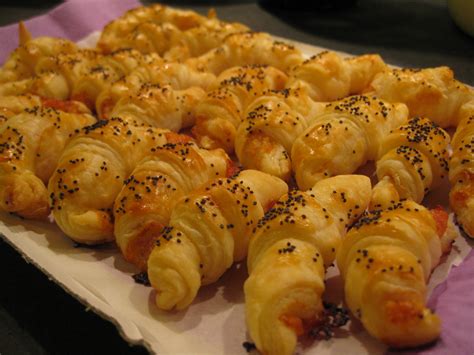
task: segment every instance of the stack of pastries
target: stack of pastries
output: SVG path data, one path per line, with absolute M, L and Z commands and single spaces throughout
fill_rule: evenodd
M 377 54 L 348 58 L 327 50 L 307 59 L 296 46 L 274 40 L 268 33 L 252 32 L 243 24 L 220 21 L 212 9 L 207 16 L 158 5 L 131 10 L 105 27 L 95 49 L 81 49 L 68 40 L 44 37 L 32 38 L 22 23 L 19 28 L 20 44 L 0 70 L 0 211 L 12 213 L 27 219 L 52 220 L 72 241 L 87 245 L 115 242 L 126 260 L 148 275 L 158 308 L 181 310 L 191 306 L 201 286 L 217 281 L 234 262 L 247 262 L 249 276 L 244 285 L 246 318 L 250 338 L 263 354 L 293 354 L 299 336 L 311 334 L 327 320 L 323 303 L 325 270 L 336 261 L 344 284 L 345 304 L 372 336 L 398 349 L 430 343 L 440 336 L 441 320 L 426 307 L 426 283 L 443 255 L 449 253 L 454 234 L 446 211 L 439 207 L 431 210 L 422 205 L 425 195 L 448 179 L 452 187 L 448 199 L 458 223 L 470 238 L 474 236 L 474 91 L 456 80 L 450 68 L 392 69 Z M 369 177 L 356 173 L 370 161 L 375 162 L 374 188 Z M 452 141 L 445 128 L 457 128 Z

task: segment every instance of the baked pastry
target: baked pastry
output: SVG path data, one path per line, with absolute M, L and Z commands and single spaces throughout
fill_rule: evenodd
M 34 106 L 10 118 L 0 126 L 0 210 L 14 213 L 26 218 L 46 219 L 49 214 L 48 193 L 45 185 L 53 173 L 60 154 L 70 137 L 76 130 L 95 122 L 95 118 L 87 113 L 80 114 L 63 112 L 49 107 Z
M 179 10 L 160 5 L 154 5 L 147 8 L 138 8 L 130 11 L 120 18 L 105 27 L 98 44 L 99 48 L 106 52 L 124 48 L 134 48 L 143 53 L 156 53 L 170 60 L 181 60 L 203 54 L 220 45 L 226 36 L 233 33 L 249 30 L 247 26 L 239 23 L 229 23 L 218 20 L 214 11 L 210 11 L 207 17 L 201 16 L 194 12 Z
M 324 108 L 326 104 L 314 102 L 307 94 L 304 88 L 297 89 L 286 89 L 279 91 L 270 91 L 254 100 L 247 108 L 243 116 L 244 118 L 237 131 L 235 141 L 235 152 L 240 162 L 244 168 L 260 170 L 288 181 L 291 176 L 292 164 L 290 158 L 290 153 L 294 142 L 311 123 Z
M 44 64 L 46 62 L 54 61 L 54 58 L 61 53 L 67 54 L 76 52 L 78 48 L 76 44 L 66 39 L 47 37 L 43 37 L 33 38 L 26 28 L 23 22 L 19 21 L 19 45 L 9 56 L 0 70 L 0 83 L 12 82 L 30 78 L 37 74 L 36 70 L 38 65 Z
M 293 169 L 298 186 L 302 189 L 310 187 L 318 180 L 334 175 L 352 173 L 368 161 L 377 159 L 378 148 L 385 136 L 393 129 L 406 122 L 408 115 L 408 108 L 403 104 L 392 104 L 372 96 L 356 95 L 334 102 L 326 104 L 325 108 L 313 121 L 310 127 L 306 130 L 294 141 L 291 152 L 291 157 Z
M 99 94 L 96 101 L 96 111 L 99 117 L 105 119 L 110 117 L 110 112 L 121 98 L 136 94 L 144 85 L 149 85 L 170 86 L 175 90 L 181 90 L 193 87 L 199 87 L 207 91 L 215 82 L 216 78 L 212 73 L 199 72 L 184 64 L 178 63 L 169 63 L 158 59 L 146 65 L 141 65 L 130 73 L 114 83 Z
M 322 297 L 325 288 L 324 281 L 325 270 L 334 260 L 346 228 L 364 211 L 370 200 L 370 181 L 368 177 L 360 175 L 342 175 L 319 181 L 310 191 L 304 192 L 294 190 L 279 200 L 258 224 L 255 234 L 251 237 L 247 262 L 249 274 L 244 286 L 245 296 L 246 324 L 251 337 L 260 351 L 265 354 L 293 354 L 298 336 L 308 333 L 312 327 L 321 322 L 320 316 L 323 310 Z
M 126 260 L 136 265 L 142 270 L 146 270 L 148 256 L 158 235 L 167 224 L 174 206 L 182 196 L 217 176 L 224 177 L 230 171 L 231 161 L 222 149 L 209 151 L 198 147 L 192 142 L 184 143 L 166 144 L 160 147 L 153 148 L 135 167 L 116 198 L 114 208 L 116 242 L 120 248 Z
M 316 101 L 334 101 L 351 95 L 360 94 L 368 87 L 376 74 L 387 69 L 386 65 L 380 56 L 375 54 L 370 54 L 353 57 L 343 58 L 337 53 L 330 51 L 324 51 L 306 60 L 301 64 L 291 69 L 289 76 L 288 87 L 293 88 L 304 87 L 312 99 Z
M 474 238 L 474 219 L 473 215 L 474 207 L 474 113 L 474 101 L 471 101 L 463 106 L 460 111 L 460 115 L 461 119 L 452 140 L 451 144 L 453 153 L 449 162 L 449 178 L 451 185 L 451 190 L 449 196 L 450 205 L 457 217 L 457 221 L 462 227 L 469 237 Z
M 217 75 L 227 69 L 235 66 L 252 65 L 268 65 L 276 68 L 286 73 L 293 67 L 303 62 L 302 53 L 293 46 L 283 42 L 274 40 L 268 33 L 260 32 L 239 32 L 226 37 L 222 45 L 198 57 L 188 59 L 186 63 L 197 69 L 213 73 Z
M 32 95 L 22 95 L 18 96 L 0 96 L 0 124 L 6 121 L 10 118 L 20 113 L 26 109 L 32 109 L 35 107 L 40 107 L 42 104 L 41 100 L 38 96 Z
M 225 37 L 233 33 L 247 31 L 248 27 L 239 23 L 230 23 L 217 20 L 215 11 L 210 10 L 207 17 L 199 15 L 196 12 L 176 9 L 156 4 L 148 7 L 141 7 L 128 11 L 124 15 L 108 24 L 103 30 L 97 45 L 100 50 L 107 53 L 121 48 L 134 48 L 143 53 L 157 53 L 170 60 L 176 61 L 201 55 L 220 45 Z
M 399 348 L 417 346 L 431 342 L 439 336 L 441 328 L 440 320 L 426 305 L 426 284 L 431 272 L 438 263 L 443 252 L 440 238 L 445 232 L 448 214 L 439 210 L 433 214 L 424 207 L 410 200 L 405 200 L 394 204 L 383 210 L 375 210 L 366 214 L 353 226 L 344 239 L 337 257 L 337 263 L 345 284 L 345 302 L 355 317 L 361 321 L 367 331 L 376 338 L 391 346 Z
M 144 84 L 136 94 L 123 96 L 116 104 L 110 113 L 110 117 L 121 117 L 122 119 L 135 124 L 144 124 L 156 127 L 169 129 L 173 131 L 179 131 L 180 129 L 192 126 L 194 122 L 194 117 L 191 110 L 205 97 L 205 91 L 198 87 L 194 87 L 183 90 L 175 90 L 170 86 L 164 86 Z
M 25 94 L 27 95 L 9 96 L 0 96 L 0 123 L 22 112 L 26 109 L 30 110 L 37 109 L 41 107 L 46 108 L 50 107 L 62 111 L 72 113 L 78 113 L 91 114 L 90 110 L 83 104 L 77 101 L 68 101 L 52 99 L 47 99 L 39 97 L 40 96 Z
M 373 188 L 371 206 L 375 208 L 385 208 L 394 202 L 403 199 L 410 199 L 418 203 L 422 201 L 425 195 L 429 190 L 438 186 L 447 175 L 449 154 L 448 147 L 450 139 L 448 133 L 427 118 L 416 117 L 409 120 L 408 123 L 397 128 L 384 138 L 379 149 L 376 164 L 376 173 L 379 181 Z
M 43 61 L 36 66 L 37 76 L 28 79 L 0 84 L 0 95 L 14 95 L 32 93 L 43 97 L 63 100 L 72 99 L 83 102 L 90 108 L 94 108 L 96 99 L 100 92 L 106 87 L 139 66 L 154 61 L 157 57 L 152 55 L 144 56 L 139 52 L 131 50 L 120 50 L 107 55 L 103 55 L 94 50 L 83 49 L 71 54 L 60 54 L 50 61 Z
M 435 67 L 437 68 L 415 69 L 394 69 L 385 71 L 377 74 L 371 84 L 367 89 L 368 94 L 374 94 L 381 98 L 394 103 L 402 103 L 407 104 L 411 117 L 418 116 L 428 117 L 439 126 L 443 128 L 457 126 L 460 120 L 460 109 L 463 104 L 473 99 L 474 93 L 472 89 L 455 79 L 453 72 L 449 67 Z
M 145 126 L 137 127 L 119 118 L 113 118 L 107 121 L 102 120 L 90 126 L 83 128 L 68 144 L 62 153 L 54 173 L 49 182 L 48 187 L 51 208 L 56 223 L 65 234 L 77 242 L 85 244 L 96 244 L 113 240 L 113 206 L 116 197 L 122 189 L 123 181 L 127 179 L 139 161 L 157 147 L 169 142 L 179 141 L 182 137 L 166 130 L 152 128 Z
M 130 48 L 128 41 L 128 47 L 124 45 L 124 40 L 143 35 L 136 29 L 140 29 L 140 25 L 151 24 L 162 25 L 162 34 L 157 36 L 156 43 L 158 44 L 164 40 L 166 44 L 162 53 L 170 46 L 166 40 L 172 32 L 177 32 L 198 26 L 205 21 L 205 17 L 197 14 L 196 12 L 176 9 L 158 4 L 150 6 L 141 6 L 128 11 L 121 16 L 107 24 L 103 29 L 96 47 L 105 53 L 109 53 L 121 48 Z M 141 38 L 135 38 L 140 42 Z M 155 36 L 159 33 L 155 32 Z
M 234 262 L 244 259 L 247 254 L 249 238 L 258 221 L 277 199 L 287 192 L 287 186 L 282 180 L 256 170 L 246 170 L 231 178 L 222 178 L 213 180 L 184 197 L 174 207 L 169 224 L 158 237 L 148 260 L 148 276 L 152 286 L 157 290 L 156 303 L 159 308 L 167 310 L 174 308 L 179 309 L 186 308 L 194 299 L 201 285 L 209 284 L 217 280 Z
M 224 71 L 217 77 L 217 88 L 209 92 L 206 98 L 199 103 L 193 111 L 196 121 L 192 131 L 199 145 L 208 149 L 221 147 L 228 153 L 232 153 L 234 149 L 234 143 L 236 131 L 242 120 L 246 109 L 250 102 L 268 90 L 280 90 L 284 88 L 287 78 L 286 74 L 274 67 L 259 65 L 236 66 Z

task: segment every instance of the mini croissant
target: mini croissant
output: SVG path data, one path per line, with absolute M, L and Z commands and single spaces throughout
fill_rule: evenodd
M 334 260 L 347 226 L 353 222 L 366 208 L 370 199 L 370 181 L 368 177 L 360 175 L 343 175 L 319 181 L 308 192 L 293 191 L 279 200 L 258 224 L 255 233 L 250 239 L 249 253 L 247 261 L 249 277 L 244 284 L 246 320 L 249 332 L 258 350 L 266 354 L 293 354 L 298 336 L 308 333 L 312 327 L 321 322 L 320 316 L 323 310 L 322 297 L 325 288 L 324 281 L 325 270 Z
M 98 96 L 96 102 L 96 110 L 99 117 L 105 119 L 111 117 L 110 113 L 120 99 L 133 96 L 145 86 L 157 86 L 164 87 L 169 86 L 175 90 L 180 90 L 197 87 L 207 90 L 214 84 L 216 78 L 213 74 L 197 71 L 182 63 L 168 63 L 158 59 L 140 66 L 135 69 L 130 73 L 103 90 Z
M 299 187 L 303 189 L 310 187 L 317 181 L 326 177 L 341 174 L 352 173 L 368 161 L 376 159 L 381 142 L 391 130 L 406 122 L 408 115 L 407 107 L 403 104 L 392 104 L 372 96 L 357 95 L 327 104 L 318 116 L 314 118 L 310 126 L 294 141 L 291 152 L 291 159 L 296 180 Z
M 43 37 L 33 38 L 26 28 L 23 22 L 19 22 L 19 45 L 9 56 L 0 70 L 0 83 L 12 82 L 30 78 L 37 74 L 37 68 L 47 62 L 54 61 L 54 58 L 61 53 L 68 54 L 78 51 L 76 44 L 66 39 L 47 37 Z
M 324 108 L 325 104 L 314 102 L 307 94 L 305 89 L 286 89 L 279 91 L 270 91 L 252 101 L 245 112 L 236 134 L 235 145 L 235 152 L 241 164 L 246 168 L 260 170 L 278 177 L 287 181 L 291 178 L 292 164 L 290 157 L 290 152 L 295 141 L 305 130 Z
M 114 229 L 112 208 L 116 197 L 122 189 L 123 184 L 140 160 L 149 153 L 152 148 L 181 139 L 179 135 L 162 129 L 156 129 L 144 126 L 137 127 L 119 118 L 113 118 L 107 121 L 102 120 L 90 126 L 83 128 L 67 145 L 62 153 L 55 171 L 49 182 L 48 191 L 50 198 L 50 203 L 54 218 L 57 224 L 65 234 L 77 242 L 85 244 L 96 244 L 114 240 Z
M 160 128 L 168 129 L 176 132 L 184 128 L 192 126 L 194 122 L 194 117 L 191 110 L 201 100 L 205 97 L 205 91 L 197 86 L 182 90 L 174 90 L 171 86 L 149 85 L 145 84 L 134 94 L 123 96 L 115 105 L 110 114 L 111 117 L 120 117 L 124 120 L 132 123 L 136 125 L 147 125 Z
M 26 218 L 45 219 L 49 214 L 48 193 L 45 185 L 54 171 L 60 155 L 71 136 L 75 131 L 95 122 L 95 118 L 87 113 L 68 113 L 49 107 L 34 106 L 10 118 L 0 126 L 0 210 L 15 213 Z
M 474 145 L 474 100 L 462 106 L 461 112 L 461 120 L 453 137 L 452 144 L 452 149 L 453 153 L 449 162 L 449 179 L 451 184 L 450 199 L 450 205 L 456 214 L 457 220 L 460 224 L 465 232 L 472 238 L 474 238 Z
M 103 30 L 97 45 L 100 50 L 106 53 L 125 48 L 134 48 L 143 53 L 156 53 L 170 60 L 179 60 L 200 55 L 220 45 L 223 39 L 230 34 L 249 30 L 245 25 L 238 23 L 230 23 L 221 21 L 216 18 L 215 13 L 211 11 L 207 17 L 200 15 L 193 11 L 176 9 L 158 4 L 150 6 L 135 8 L 107 24 Z
M 196 123 L 192 131 L 199 145 L 209 149 L 221 147 L 228 153 L 232 153 L 234 149 L 234 143 L 236 131 L 243 119 L 247 106 L 257 97 L 263 95 L 266 91 L 283 89 L 287 79 L 287 75 L 274 67 L 259 65 L 236 66 L 226 70 L 217 77 L 217 88 L 209 92 L 205 98 L 195 107 L 194 112 Z
M 303 58 L 301 52 L 293 46 L 280 41 L 275 41 L 268 33 L 260 32 L 238 32 L 230 35 L 226 37 L 222 45 L 198 57 L 188 59 L 186 63 L 197 69 L 210 72 L 217 75 L 226 69 L 236 66 L 249 65 L 268 65 L 276 68 L 286 73 L 293 67 L 303 62 Z
M 461 118 L 460 109 L 463 105 L 474 98 L 474 91 L 464 84 L 456 80 L 452 70 L 447 67 L 435 67 L 437 68 L 415 69 L 397 69 L 387 70 L 377 74 L 372 82 L 366 91 L 370 94 L 374 94 L 382 99 L 395 103 L 402 103 L 407 104 L 411 117 L 417 116 L 428 117 L 439 126 L 443 128 L 457 126 Z
M 386 65 L 379 55 L 365 55 L 347 58 L 343 58 L 335 52 L 328 51 L 324 51 L 310 58 L 291 70 L 289 76 L 288 87 L 293 88 L 301 87 L 306 89 L 313 100 L 318 101 L 335 101 L 351 95 L 360 94 L 364 92 L 372 81 L 375 75 L 387 69 Z
M 14 95 L 32 93 L 47 98 L 64 100 L 71 99 L 85 103 L 90 108 L 94 108 L 98 94 L 111 84 L 139 66 L 160 59 L 153 55 L 145 56 L 138 52 L 130 49 L 121 50 L 105 55 L 91 49 L 82 49 L 72 53 L 61 53 L 49 61 L 43 61 L 36 66 L 37 75 L 27 79 L 0 84 L 0 95 Z
M 337 256 L 337 263 L 345 284 L 345 299 L 349 308 L 371 335 L 391 346 L 399 348 L 418 346 L 431 342 L 439 336 L 441 329 L 440 319 L 426 305 L 426 284 L 431 272 L 438 264 L 443 251 L 440 238 L 444 233 L 448 214 L 436 212 L 432 214 L 429 210 L 411 200 L 405 200 L 394 204 L 383 210 L 375 210 L 365 214 L 351 229 L 344 239 L 340 251 Z
M 187 195 L 174 207 L 169 224 L 158 238 L 148 261 L 148 274 L 151 284 L 157 291 L 156 302 L 159 308 L 166 309 L 176 308 L 183 309 L 193 301 L 200 286 L 214 282 L 236 261 L 240 261 L 247 255 L 249 238 L 258 221 L 274 202 L 288 190 L 286 184 L 277 178 L 255 170 L 246 170 L 233 177 L 216 179 Z
M 114 211 L 116 240 L 126 260 L 136 265 L 142 270 L 146 270 L 148 257 L 158 233 L 167 225 L 174 206 L 181 197 L 210 180 L 218 176 L 224 176 L 231 172 L 231 162 L 223 150 L 209 150 L 201 149 L 191 142 L 179 142 L 175 144 L 166 144 L 160 147 L 153 147 L 146 155 L 134 168 L 115 200 Z
M 409 120 L 407 124 L 392 130 L 390 134 L 384 138 L 379 149 L 378 158 L 376 162 L 376 172 L 379 182 L 373 189 L 371 205 L 378 208 L 383 207 L 401 199 L 410 199 L 418 203 L 422 201 L 424 196 L 429 190 L 438 186 L 448 171 L 448 146 L 450 139 L 448 134 L 441 128 L 427 118 L 416 117 Z

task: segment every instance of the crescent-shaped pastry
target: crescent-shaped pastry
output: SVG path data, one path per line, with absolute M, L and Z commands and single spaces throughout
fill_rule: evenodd
M 318 101 L 334 101 L 352 95 L 363 93 L 372 81 L 375 75 L 387 69 L 387 66 L 379 55 L 371 54 L 347 58 L 343 58 L 335 52 L 329 51 L 325 51 L 313 56 L 291 70 L 289 76 L 288 87 L 293 88 L 301 87 L 306 89 L 313 100 Z
M 360 320 L 368 332 L 373 336 L 391 346 L 399 348 L 417 346 L 431 342 L 439 336 L 441 329 L 440 319 L 426 305 L 426 284 L 431 272 L 438 264 L 443 251 L 440 237 L 444 234 L 446 223 L 439 219 L 447 220 L 447 214 L 437 212 L 433 214 L 424 207 L 410 200 L 405 200 L 394 204 L 383 210 L 375 210 L 366 214 L 353 226 L 344 239 L 340 251 L 337 256 L 337 263 L 345 284 L 345 300 L 353 315 Z M 442 224 L 444 228 L 438 228 Z
M 217 176 L 224 176 L 231 171 L 231 161 L 222 149 L 210 150 L 201 149 L 193 143 L 166 144 L 160 147 L 153 148 L 136 166 L 115 199 L 114 212 L 116 241 L 126 260 L 136 265 L 142 270 L 146 270 L 148 256 L 158 235 L 167 224 L 174 206 L 182 196 Z
M 243 120 L 237 131 L 235 141 L 235 152 L 240 162 L 244 168 L 260 170 L 278 177 L 287 181 L 291 178 L 292 164 L 290 157 L 290 152 L 295 141 L 305 130 L 324 108 L 326 104 L 314 102 L 306 93 L 305 89 L 298 88 L 267 92 L 262 96 L 255 99 L 247 108 L 243 116 Z
M 229 154 L 233 152 L 236 131 L 243 119 L 247 107 L 251 101 L 260 96 L 266 91 L 283 89 L 287 79 L 287 75 L 274 67 L 259 65 L 236 66 L 226 70 L 217 77 L 217 88 L 209 92 L 206 97 L 197 105 L 193 111 L 196 121 L 192 131 L 199 145 L 207 149 L 222 148 Z
M 102 120 L 93 125 L 83 128 L 68 144 L 62 153 L 55 171 L 48 184 L 48 190 L 51 208 L 56 223 L 65 234 L 77 242 L 85 244 L 96 244 L 114 240 L 113 206 L 116 197 L 122 189 L 124 180 L 127 179 L 139 161 L 158 146 L 181 139 L 180 136 L 166 130 L 143 126 L 137 127 L 119 118 L 113 118 L 107 121 Z
M 258 350 L 266 354 L 293 354 L 298 336 L 308 333 L 312 327 L 318 324 L 323 310 L 322 297 L 325 288 L 324 281 L 325 270 L 334 260 L 347 226 L 351 223 L 364 211 L 370 200 L 370 181 L 368 177 L 360 175 L 341 175 L 320 181 L 308 192 L 293 191 L 279 200 L 271 210 L 258 223 L 255 234 L 251 237 L 247 262 L 249 274 L 244 286 L 246 319 L 249 332 Z
M 95 122 L 95 118 L 87 113 L 81 114 L 63 112 L 50 107 L 35 106 L 10 118 L 0 126 L 0 210 L 15 213 L 26 218 L 45 219 L 49 214 L 48 192 L 45 185 L 48 181 L 54 170 L 64 147 L 75 131 Z
M 387 207 L 394 202 L 403 199 L 410 199 L 418 203 L 422 201 L 426 193 L 440 184 L 448 171 L 448 147 L 450 140 L 448 133 L 427 118 L 416 117 L 409 120 L 407 124 L 392 130 L 389 135 L 384 138 L 379 149 L 376 165 L 376 172 L 379 183 L 373 188 L 371 206 L 375 208 Z
M 213 74 L 197 71 L 184 64 L 178 63 L 169 63 L 156 60 L 138 67 L 129 74 L 125 76 L 108 87 L 99 94 L 96 101 L 96 110 L 99 117 L 105 119 L 109 117 L 117 102 L 121 99 L 136 94 L 143 86 L 158 85 L 162 87 L 169 86 L 175 90 L 180 90 L 197 87 L 207 90 L 215 83 L 216 78 Z
M 185 62 L 197 69 L 213 73 L 217 75 L 226 69 L 236 66 L 249 65 L 268 65 L 276 68 L 286 73 L 293 67 L 303 62 L 302 53 L 292 45 L 279 41 L 274 40 L 268 33 L 260 32 L 240 32 L 227 36 L 222 45 L 198 57 L 191 58 Z
M 453 152 L 449 164 L 449 178 L 451 185 L 451 190 L 449 195 L 450 205 L 456 214 L 457 220 L 469 237 L 474 238 L 474 101 L 470 101 L 461 108 L 461 120 L 453 137 L 451 146 Z
M 371 84 L 367 89 L 368 92 L 390 102 L 397 103 L 402 103 L 407 104 L 411 117 L 418 116 L 428 117 L 439 126 L 443 128 L 457 126 L 460 120 L 460 110 L 461 106 L 474 98 L 474 93 L 472 89 L 455 79 L 453 72 L 449 67 L 442 67 L 419 69 L 394 69 L 385 71 L 377 74 Z
M 314 118 L 310 126 L 294 141 L 291 152 L 291 159 L 296 180 L 299 187 L 303 189 L 310 187 L 318 180 L 335 175 L 352 173 L 368 161 L 376 159 L 379 146 L 386 135 L 393 129 L 406 122 L 408 115 L 408 108 L 403 104 L 392 104 L 372 96 L 356 95 L 332 103 L 328 103 L 319 115 Z
M 236 261 L 242 260 L 247 254 L 249 238 L 258 221 L 275 201 L 287 191 L 287 185 L 280 179 L 255 170 L 246 170 L 231 178 L 213 180 L 182 198 L 174 207 L 169 224 L 158 238 L 148 260 L 148 276 L 152 286 L 157 290 L 156 303 L 159 308 L 168 310 L 173 308 L 182 309 L 188 306 L 194 299 L 201 285 L 209 284 L 215 281 Z

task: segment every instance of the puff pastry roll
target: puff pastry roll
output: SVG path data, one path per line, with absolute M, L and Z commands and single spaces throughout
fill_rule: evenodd
M 381 143 L 376 164 L 376 172 L 379 183 L 373 188 L 371 205 L 375 208 L 387 207 L 392 203 L 401 199 L 410 199 L 418 203 L 422 201 L 426 193 L 440 184 L 448 171 L 448 147 L 450 140 L 449 135 L 441 128 L 427 118 L 416 117 L 409 120 L 407 124 L 394 129 Z
M 45 185 L 55 169 L 59 156 L 70 137 L 76 130 L 95 122 L 95 118 L 88 114 L 78 114 L 62 112 L 55 109 L 36 106 L 30 109 L 26 109 L 21 113 L 10 118 L 0 126 L 0 210 L 15 213 L 26 218 L 45 219 L 49 214 L 48 193 Z
M 453 153 L 449 162 L 449 178 L 451 185 L 451 190 L 449 195 L 450 205 L 456 215 L 458 222 L 469 237 L 474 238 L 474 140 L 474 100 L 462 106 L 460 114 L 462 118 L 456 130 L 451 144 Z
M 36 69 L 38 73 L 36 77 L 19 81 L 0 84 L 0 95 L 12 95 L 28 93 L 33 93 L 43 97 L 65 100 L 70 98 L 85 103 L 88 107 L 93 108 L 97 97 L 102 90 L 140 65 L 147 63 L 154 60 L 154 56 L 144 56 L 137 51 L 129 50 L 120 50 L 107 55 L 102 55 L 93 50 L 84 49 L 72 54 L 59 54 L 54 61 L 38 65 Z
M 40 107 L 45 108 L 53 108 L 62 111 L 72 113 L 78 113 L 91 114 L 90 110 L 82 103 L 75 101 L 67 101 L 41 98 L 38 96 L 25 94 L 27 95 L 9 96 L 0 96 L 0 123 L 26 110 L 38 110 Z
M 62 53 L 75 53 L 78 49 L 76 44 L 68 40 L 64 39 L 48 37 L 43 37 L 33 38 L 26 28 L 22 21 L 19 24 L 19 45 L 10 55 L 0 70 L 0 83 L 17 81 L 29 78 L 36 75 L 36 67 L 42 63 L 54 61 L 54 57 Z
M 212 19 L 206 19 L 197 26 L 186 29 L 181 29 L 175 25 L 169 22 L 165 23 L 156 23 L 149 21 L 140 23 L 135 26 L 132 31 L 128 33 L 118 41 L 114 46 L 115 49 L 124 48 L 133 48 L 138 50 L 143 53 L 157 53 L 168 60 L 175 61 L 181 61 L 188 58 L 201 55 L 222 44 L 222 41 L 229 35 L 235 33 L 249 30 L 249 28 L 239 23 L 227 23 L 212 17 Z
M 393 102 L 399 102 L 404 103 L 408 106 L 411 117 L 418 116 L 428 117 L 442 128 L 457 126 L 460 119 L 460 109 L 463 104 L 473 99 L 474 95 L 473 90 L 459 81 L 455 80 L 453 72 L 449 67 L 437 67 L 436 68 L 416 69 L 398 69 L 388 70 L 377 74 L 367 91 L 374 94 L 383 99 Z
M 279 200 L 258 224 L 255 234 L 251 237 L 247 262 L 249 277 L 244 284 L 246 319 L 249 333 L 259 351 L 265 354 L 293 354 L 298 336 L 308 333 L 312 327 L 321 322 L 320 316 L 323 310 L 322 297 L 325 287 L 324 282 L 325 270 L 334 260 L 347 226 L 364 211 L 370 200 L 370 181 L 368 177 L 360 175 L 342 175 L 319 181 L 310 191 L 304 192 L 294 190 Z
M 293 88 L 302 87 L 306 88 L 311 98 L 316 101 L 334 101 L 351 95 L 360 94 L 366 89 L 372 81 L 375 75 L 387 69 L 387 66 L 379 55 L 369 54 L 355 57 L 343 58 L 337 53 L 329 51 L 323 51 L 305 61 L 291 70 L 289 76 L 288 86 Z
M 232 153 L 234 149 L 234 142 L 237 129 L 241 122 L 246 109 L 250 102 L 268 90 L 280 90 L 284 88 L 287 78 L 286 74 L 274 67 L 258 65 L 250 65 L 234 67 L 226 70 L 217 77 L 218 88 L 209 92 L 206 98 L 199 103 L 192 112 L 196 118 L 196 123 L 192 130 L 193 134 L 199 145 L 208 149 L 221 147 L 228 153 Z
M 294 142 L 305 130 L 312 121 L 324 108 L 326 104 L 313 102 L 304 89 L 286 89 L 279 91 L 268 92 L 251 103 L 244 114 L 244 118 L 237 131 L 235 142 L 235 151 L 238 158 L 243 167 L 260 170 L 288 181 L 290 179 L 292 166 L 290 158 L 290 153 Z
M 201 285 L 209 284 L 215 281 L 236 261 L 242 260 L 247 254 L 249 238 L 258 221 L 275 201 L 287 192 L 287 185 L 280 179 L 255 170 L 246 170 L 229 179 L 216 179 L 187 195 L 178 202 L 172 212 L 169 224 L 158 238 L 148 260 L 148 276 L 152 286 L 157 290 L 156 303 L 159 308 L 167 310 L 174 308 L 179 309 L 186 308 L 194 299 Z
M 0 96 L 0 124 L 6 121 L 10 118 L 20 113 L 26 109 L 32 110 L 35 107 L 39 107 L 43 104 L 41 100 L 38 96 L 32 95 L 22 95 L 16 96 L 13 95 L 9 96 Z
M 302 189 L 308 188 L 318 180 L 334 175 L 352 173 L 368 161 L 377 159 L 378 149 L 384 137 L 394 128 L 406 122 L 408 115 L 408 108 L 403 104 L 392 104 L 372 96 L 356 95 L 334 102 L 326 104 L 325 108 L 313 121 L 310 127 L 306 130 L 294 141 L 291 152 L 291 157 L 293 169 L 298 186 Z
M 143 6 L 127 11 L 125 14 L 109 23 L 104 27 L 97 45 L 100 50 L 106 53 L 112 52 L 118 49 L 127 48 L 133 48 L 133 45 L 137 45 L 143 50 L 143 42 L 153 41 L 149 45 L 153 45 L 159 46 L 162 41 L 161 47 L 152 48 L 164 52 L 170 47 L 169 39 L 175 33 L 191 29 L 200 25 L 208 19 L 192 11 L 176 9 L 158 4 L 147 7 Z M 154 24 L 161 25 L 161 29 L 153 31 L 154 39 L 147 37 L 146 30 L 150 30 L 150 26 L 145 26 L 148 24 Z
M 85 244 L 96 244 L 113 240 L 113 207 L 115 199 L 121 190 L 125 179 L 130 175 L 137 163 L 153 149 L 170 141 L 179 140 L 180 136 L 166 130 L 135 126 L 119 118 L 113 118 L 107 121 L 102 120 L 90 126 L 83 128 L 67 145 L 61 155 L 57 167 L 48 184 L 48 190 L 50 197 L 50 205 L 55 221 L 64 233 L 77 242 Z
M 183 128 L 189 127 L 194 124 L 194 117 L 191 110 L 205 97 L 205 91 L 198 87 L 194 87 L 183 90 L 174 90 L 169 86 L 147 85 L 146 83 L 135 95 L 125 96 L 118 101 L 110 114 L 111 117 L 120 117 L 125 120 L 137 125 L 144 124 L 156 127 L 169 129 L 173 131 L 178 131 Z
M 176 90 L 181 90 L 193 87 L 199 87 L 207 91 L 215 83 L 216 77 L 210 73 L 199 72 L 184 64 L 178 63 L 169 63 L 157 60 L 149 64 L 140 66 L 124 77 L 111 85 L 100 93 L 96 101 L 96 111 L 99 117 L 105 119 L 110 117 L 110 112 L 121 98 L 136 94 L 144 85 L 149 85 L 170 86 Z
M 211 72 L 217 75 L 226 69 L 236 66 L 260 64 L 272 66 L 286 73 L 293 67 L 303 62 L 302 53 L 293 46 L 286 43 L 274 40 L 268 33 L 258 32 L 240 32 L 228 36 L 222 45 L 198 57 L 192 58 L 186 61 L 189 65 L 200 70 Z
M 368 332 L 376 338 L 391 346 L 399 348 L 422 345 L 431 342 L 439 336 L 441 328 L 440 320 L 425 304 L 427 281 L 434 267 L 438 264 L 443 251 L 440 236 L 444 234 L 446 227 L 447 214 L 437 211 L 433 214 L 427 209 L 411 200 L 396 203 L 384 210 L 375 210 L 366 214 L 353 226 L 344 239 L 337 257 L 337 263 L 345 284 L 345 297 L 347 305 L 356 318 L 360 320 Z
M 232 23 L 221 21 L 214 17 L 208 19 L 200 25 L 181 32 L 175 37 L 169 49 L 164 55 L 165 59 L 176 61 L 181 61 L 186 58 L 198 57 L 221 45 L 224 40 L 230 35 L 251 30 L 246 26 L 237 22 L 232 22 Z M 209 15 L 213 16 L 213 12 L 210 11 Z
M 146 270 L 148 256 L 159 233 L 168 223 L 171 212 L 179 198 L 216 176 L 226 176 L 231 166 L 231 161 L 223 150 L 207 150 L 198 148 L 194 143 L 168 144 L 156 148 L 138 163 L 116 198 L 114 208 L 116 241 L 126 260 L 136 265 L 142 270 Z

